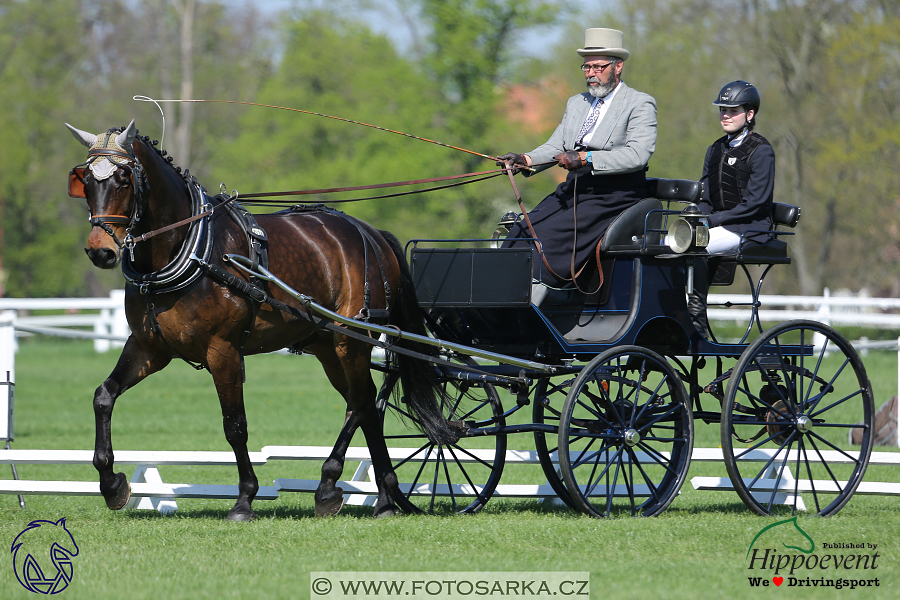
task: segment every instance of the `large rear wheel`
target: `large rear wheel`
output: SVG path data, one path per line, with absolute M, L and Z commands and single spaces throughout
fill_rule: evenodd
M 874 401 L 870 383 L 858 354 L 845 338 L 829 326 L 811 321 L 788 321 L 765 331 L 745 350 L 732 372 L 726 391 L 721 420 L 721 440 L 726 468 L 737 493 L 749 508 L 760 515 L 772 514 L 781 505 L 788 505 L 792 512 L 802 509 L 821 516 L 833 515 L 847 503 L 861 481 L 867 467 L 873 443 Z

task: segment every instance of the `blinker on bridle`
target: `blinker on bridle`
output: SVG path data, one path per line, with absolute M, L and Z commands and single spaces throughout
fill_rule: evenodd
M 88 160 L 84 163 L 73 168 L 69 173 L 68 188 L 69 197 L 86 199 L 85 184 L 85 171 L 95 160 L 111 157 L 124 159 L 131 174 L 133 194 L 133 206 L 130 216 L 118 215 L 91 215 L 89 221 L 92 226 L 100 228 L 109 235 L 120 249 L 126 246 L 133 252 L 133 243 L 128 243 L 131 238 L 131 230 L 141 217 L 142 193 L 146 186 L 146 180 L 143 169 L 138 160 L 130 154 L 111 148 L 93 148 L 88 153 Z M 123 225 L 126 229 L 126 240 L 119 240 L 114 231 L 110 225 Z M 127 166 L 117 163 L 113 163 L 115 168 Z

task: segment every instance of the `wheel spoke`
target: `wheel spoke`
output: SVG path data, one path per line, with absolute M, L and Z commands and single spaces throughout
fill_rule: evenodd
M 826 390 L 833 389 L 834 383 L 842 373 L 844 369 L 849 363 L 850 358 L 846 358 L 844 362 L 832 378 L 825 387 Z M 809 413 L 815 411 L 821 399 L 826 395 L 824 394 L 817 399 L 809 409 Z
M 823 409 L 815 412 L 808 411 L 811 419 L 843 403 L 866 392 L 862 389 L 857 389 L 856 391 L 849 395 L 835 402 Z
M 661 455 L 652 448 L 643 444 L 638 444 L 638 447 L 643 449 L 653 461 L 670 473 L 674 476 L 679 475 L 671 466 L 671 459 L 666 461 L 665 457 Z
M 768 509 L 770 512 L 776 496 L 778 492 L 778 489 L 784 473 L 787 463 L 789 457 L 790 447 L 788 447 L 781 464 L 781 466 L 778 470 L 778 474 L 771 493 L 768 504 Z M 789 443 L 793 438 L 796 432 L 792 432 L 786 443 Z
M 809 435 L 818 439 L 829 446 L 835 450 L 839 452 L 858 465 L 860 463 L 859 459 L 852 456 L 831 442 L 810 430 Z
M 815 488 L 815 481 L 812 473 L 805 443 L 803 438 L 801 436 L 799 448 L 802 450 L 808 476 L 812 491 L 817 513 L 821 513 L 821 508 L 818 499 L 818 495 Z

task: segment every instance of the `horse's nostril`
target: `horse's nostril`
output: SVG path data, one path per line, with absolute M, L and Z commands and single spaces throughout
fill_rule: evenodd
M 106 269 L 114 268 L 118 262 L 118 256 L 116 252 L 110 249 L 104 248 L 85 248 L 85 252 L 91 261 L 96 267 Z

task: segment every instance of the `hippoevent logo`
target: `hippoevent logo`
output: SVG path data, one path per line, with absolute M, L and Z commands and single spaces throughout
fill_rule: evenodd
M 748 577 L 749 587 L 832 587 L 837 589 L 880 586 L 878 575 L 880 555 L 877 550 L 878 544 L 868 542 L 842 541 L 817 545 L 811 536 L 801 528 L 795 517 L 770 524 L 757 533 L 749 545 L 746 557 L 748 568 L 752 572 Z
M 57 521 L 37 520 L 31 522 L 14 540 L 11 548 L 15 574 L 21 585 L 31 592 L 42 594 L 56 594 L 64 591 L 72 580 L 74 569 L 71 559 L 78 555 L 79 550 L 74 538 L 66 526 L 64 517 Z

